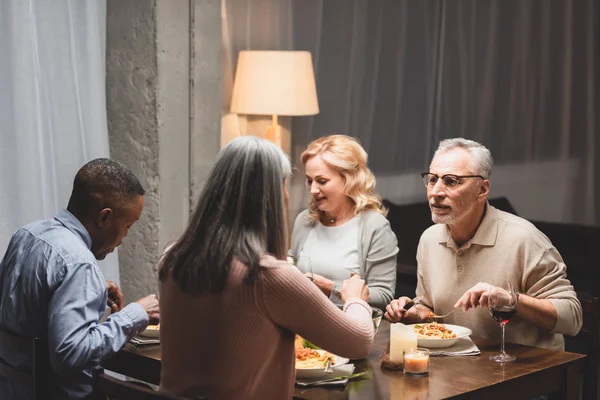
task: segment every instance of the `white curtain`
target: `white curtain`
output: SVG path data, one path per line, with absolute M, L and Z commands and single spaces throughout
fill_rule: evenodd
M 70 194 L 75 173 L 86 162 L 96 157 L 109 157 L 105 96 L 105 36 L 106 0 L 81 1 L 77 0 L 0 0 L 0 258 L 4 253 L 11 235 L 21 226 L 33 221 L 52 217 L 61 209 L 66 207 Z M 100 264 L 105 277 L 118 282 L 118 258 L 115 252 Z
M 595 0 L 528 1 L 510 0 L 309 0 L 282 2 L 278 13 L 263 11 L 250 0 L 227 0 L 228 47 L 234 58 L 238 50 L 281 49 L 308 50 L 313 54 L 320 109 L 319 115 L 294 118 L 292 128 L 292 155 L 296 157 L 312 139 L 334 133 L 343 133 L 359 138 L 370 156 L 370 165 L 377 178 L 378 193 L 397 204 L 425 201 L 425 191 L 418 174 L 427 170 L 432 154 L 440 139 L 460 136 L 480 141 L 490 149 L 495 160 L 491 197 L 506 196 L 520 215 L 530 219 L 599 225 L 600 221 L 600 145 L 595 137 L 599 121 L 600 75 L 597 56 L 599 7 Z M 292 215 L 306 206 L 306 191 L 302 188 L 303 172 L 300 164 L 291 193 L 290 208 Z M 291 45 L 269 34 L 292 39 Z

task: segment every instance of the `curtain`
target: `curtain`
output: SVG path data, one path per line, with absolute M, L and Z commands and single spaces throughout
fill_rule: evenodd
M 83 164 L 94 158 L 109 156 L 105 98 L 105 33 L 106 1 L 50 0 L 1 0 L 0 8 L 0 258 L 4 253 L 11 236 L 22 225 L 38 220 L 52 217 L 61 209 L 66 207 L 71 191 L 74 175 Z M 106 278 L 118 282 L 118 259 L 115 251 L 100 263 Z
M 232 58 L 239 49 L 284 49 L 309 50 L 313 55 L 320 109 L 319 115 L 292 118 L 292 155 L 296 165 L 300 153 L 312 139 L 334 133 L 344 133 L 359 139 L 369 154 L 370 166 L 377 179 L 377 191 L 385 198 L 397 203 L 425 201 L 425 192 L 419 173 L 427 170 L 434 151 L 442 138 L 463 137 L 479 141 L 491 150 L 495 162 L 491 182 L 491 197 L 506 196 L 521 216 L 529 219 L 599 225 L 600 221 L 600 166 L 596 159 L 600 149 L 594 133 L 598 128 L 599 103 L 598 26 L 599 7 L 594 0 L 527 1 L 511 0 L 423 0 L 307 0 L 285 3 L 284 15 L 256 7 L 254 1 L 225 0 L 229 36 L 224 38 Z M 298 166 L 291 191 L 290 210 L 293 215 L 306 207 L 308 195 L 303 186 L 303 168 Z M 291 47 L 280 41 L 291 36 Z M 224 90 L 224 98 L 230 98 L 230 91 Z

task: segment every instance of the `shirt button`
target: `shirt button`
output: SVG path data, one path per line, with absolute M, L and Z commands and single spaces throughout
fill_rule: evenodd
M 458 252 L 457 250 L 457 256 L 462 256 L 463 252 L 459 250 Z
M 459 265 L 458 267 L 457 265 L 457 271 L 460 273 L 464 272 L 463 271 L 463 266 Z

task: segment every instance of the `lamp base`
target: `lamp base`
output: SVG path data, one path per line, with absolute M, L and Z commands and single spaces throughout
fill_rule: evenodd
M 266 128 L 265 134 L 264 137 L 269 140 L 276 144 L 281 148 L 283 148 L 282 143 L 282 139 L 281 126 L 278 124 L 274 125 L 272 125 Z

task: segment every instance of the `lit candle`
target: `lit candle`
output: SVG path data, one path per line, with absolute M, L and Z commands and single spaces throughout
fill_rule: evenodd
M 428 373 L 430 356 L 428 350 L 423 348 L 413 348 L 404 350 L 404 373 L 410 374 L 423 375 Z
M 412 327 L 409 327 L 401 323 L 393 323 L 390 328 L 390 352 L 389 357 L 391 362 L 398 363 L 403 363 L 403 353 L 405 349 L 416 348 L 417 346 L 417 337 Z

